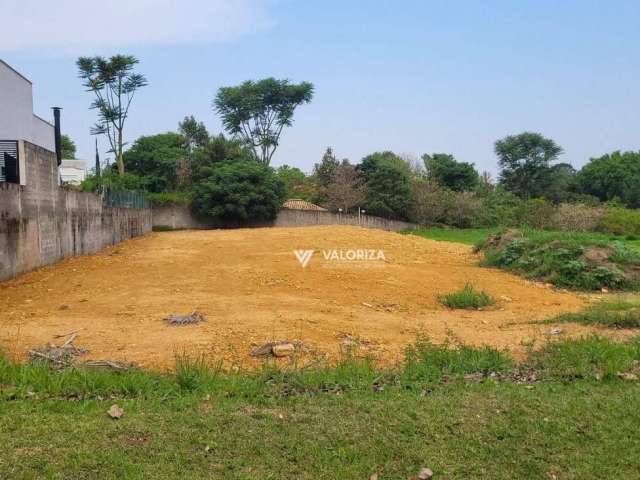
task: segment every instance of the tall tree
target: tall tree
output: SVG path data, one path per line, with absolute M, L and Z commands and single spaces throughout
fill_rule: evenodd
M 495 142 L 495 152 L 499 159 L 500 173 L 500 183 L 504 189 L 524 198 L 529 198 L 545 196 L 552 178 L 552 172 L 550 165 L 563 153 L 563 149 L 552 140 L 544 137 L 540 133 L 525 132 L 518 135 L 509 136 Z
M 75 159 L 76 151 L 76 146 L 75 144 L 68 135 L 65 134 L 61 136 L 62 159 Z
M 231 134 L 241 137 L 251 149 L 256 159 L 265 165 L 269 165 L 278 146 L 281 134 L 284 128 L 292 125 L 294 111 L 299 105 L 310 102 L 313 96 L 314 86 L 306 81 L 299 84 L 293 84 L 286 80 L 278 80 L 274 78 L 267 78 L 256 82 L 247 81 L 238 86 L 220 88 L 214 100 L 214 105 L 217 112 L 221 116 L 224 127 Z
M 142 75 L 134 72 L 134 66 L 140 62 L 133 56 L 117 55 L 106 59 L 100 56 L 92 57 L 80 57 L 76 63 L 78 69 L 79 77 L 85 80 L 83 84 L 89 92 L 93 92 L 96 98 L 90 107 L 98 111 L 98 121 L 92 129 L 92 134 L 105 135 L 110 143 L 110 150 L 115 156 L 119 174 L 124 176 L 125 168 L 123 159 L 124 137 L 124 128 L 134 96 L 138 89 L 147 85 L 146 78 Z
M 277 176 L 284 182 L 286 190 L 286 194 L 288 198 L 293 198 L 307 200 L 311 200 L 315 192 L 314 190 L 314 186 L 305 173 L 298 168 L 286 165 L 282 165 L 276 169 Z
M 435 153 L 431 155 L 426 154 L 422 156 L 427 172 L 427 177 L 434 182 L 441 186 L 456 191 L 472 191 L 478 184 L 479 180 L 479 176 L 473 164 L 464 162 L 458 162 L 452 155 L 441 153 Z
M 376 152 L 363 158 L 362 162 L 356 167 L 357 170 L 364 180 L 367 190 L 366 206 L 369 213 L 389 218 L 406 219 L 408 214 L 412 198 L 411 183 L 411 168 L 402 158 L 390 151 L 384 152 Z
M 313 178 L 315 183 L 321 188 L 325 188 L 329 186 L 337 168 L 340 163 L 335 156 L 331 147 L 328 146 L 320 162 L 315 164 L 313 168 Z
M 577 173 L 577 185 L 580 193 L 592 195 L 603 201 L 618 199 L 627 206 L 633 208 L 640 208 L 640 152 L 623 152 L 617 151 L 598 158 L 593 158 Z
M 187 149 L 183 136 L 173 132 L 169 132 L 161 134 L 139 137 L 124 154 L 124 162 L 127 172 L 138 176 L 142 188 L 150 192 L 161 192 L 174 191 L 179 187 L 185 186 L 178 176 L 180 160 L 187 156 Z
M 209 133 L 206 127 L 203 123 L 196 120 L 194 116 L 186 116 L 183 121 L 179 123 L 179 133 L 184 136 L 187 142 L 190 153 L 196 148 L 204 145 L 209 139 Z
M 345 213 L 355 207 L 363 205 L 367 197 L 367 190 L 362 178 L 358 173 L 355 167 L 346 160 L 342 160 L 344 161 L 337 167 L 327 188 L 326 192 L 329 206 L 335 210 L 342 209 Z

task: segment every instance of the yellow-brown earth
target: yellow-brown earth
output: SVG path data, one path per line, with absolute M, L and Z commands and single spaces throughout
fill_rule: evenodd
M 557 291 L 500 271 L 477 266 L 479 258 L 465 245 L 427 240 L 420 237 L 345 226 L 323 226 L 300 228 L 272 228 L 154 233 L 108 248 L 95 255 L 71 258 L 0 284 L 0 348 L 14 358 L 23 360 L 28 349 L 63 340 L 54 337 L 77 330 L 76 346 L 90 350 L 85 358 L 132 362 L 144 368 L 163 370 L 173 368 L 175 353 L 202 354 L 209 362 L 223 360 L 226 365 L 256 366 L 260 360 L 248 355 L 255 346 L 274 340 L 298 340 L 306 347 L 301 362 L 314 358 L 338 359 L 346 347 L 385 364 L 401 360 L 405 346 L 421 335 L 440 343 L 447 338 L 475 345 L 486 344 L 521 355 L 532 341 L 541 342 L 551 327 L 531 322 L 584 308 L 588 300 L 573 293 Z M 451 311 L 438 304 L 437 295 L 461 288 L 467 281 L 495 297 L 499 304 L 483 311 Z M 325 260 L 323 250 L 352 250 L 383 250 L 384 260 Z M 195 310 L 207 317 L 205 322 L 187 326 L 167 326 L 162 320 L 170 314 L 187 314 Z M 595 328 L 569 324 L 562 326 L 564 336 L 582 335 Z M 314 255 L 304 269 L 292 251 L 314 249 Z

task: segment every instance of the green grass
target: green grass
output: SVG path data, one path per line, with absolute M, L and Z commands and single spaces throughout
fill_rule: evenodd
M 578 323 L 588 325 L 598 325 L 611 328 L 640 328 L 640 302 L 633 302 L 621 301 L 619 302 L 606 302 L 597 304 L 582 312 L 565 314 L 559 316 L 545 321 L 542 323 Z
M 475 309 L 475 310 L 492 305 L 496 302 L 490 295 L 483 291 L 478 291 L 468 282 L 463 288 L 457 291 L 438 296 L 438 299 L 441 304 L 451 309 Z
M 524 228 L 528 232 L 540 241 L 551 241 L 555 239 L 565 240 L 570 239 L 579 243 L 590 242 L 596 244 L 609 244 L 612 242 L 618 242 L 630 249 L 640 252 L 640 238 L 636 238 L 632 236 L 625 236 L 615 235 L 593 232 L 568 232 L 535 230 Z M 467 229 L 445 228 L 433 228 L 414 230 L 410 230 L 404 233 L 414 234 L 426 238 L 441 241 L 446 241 L 460 243 L 475 246 L 482 244 L 487 237 L 505 230 L 505 227 L 498 227 L 494 228 L 475 228 Z
M 440 228 L 430 228 L 428 229 L 412 230 L 407 232 L 409 233 L 433 240 L 454 242 L 469 245 L 475 245 L 480 242 L 481 242 L 488 236 L 502 230 L 503 229 L 498 228 L 472 229 L 458 229 L 452 228 L 448 229 Z
M 548 344 L 524 365 L 515 365 L 503 353 L 487 348 L 436 346 L 422 339 L 408 350 L 405 362 L 397 370 L 378 370 L 369 363 L 346 357 L 337 367 L 284 371 L 266 367 L 260 372 L 224 374 L 201 361 L 179 355 L 176 375 L 72 369 L 56 372 L 41 364 L 16 364 L 0 359 L 0 478 L 56 478 L 117 479 L 121 478 L 364 479 L 377 472 L 381 479 L 405 479 L 424 467 L 432 468 L 436 478 L 607 478 L 634 478 L 640 469 L 640 444 L 636 426 L 640 423 L 640 383 L 621 379 L 617 373 L 634 371 L 640 358 L 640 339 L 623 344 L 596 337 Z M 521 371 L 533 372 L 539 381 L 522 385 L 513 380 Z M 118 421 L 107 418 L 106 410 L 116 402 L 125 412 Z

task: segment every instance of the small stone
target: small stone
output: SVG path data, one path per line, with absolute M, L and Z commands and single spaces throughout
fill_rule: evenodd
M 421 468 L 417 476 L 418 480 L 426 480 L 432 477 L 433 473 L 431 469 L 427 468 Z
M 603 293 L 607 293 L 610 291 L 606 288 L 602 288 L 601 291 Z
M 548 334 L 551 335 L 557 335 L 563 332 L 563 330 L 559 327 L 555 327 L 550 330 L 549 330 Z
M 290 343 L 284 343 L 280 344 L 272 346 L 272 354 L 276 357 L 284 357 L 292 355 L 295 351 L 295 346 Z
M 617 375 L 620 379 L 628 381 L 636 381 L 638 380 L 638 376 L 636 374 L 628 372 L 618 372 Z
M 376 473 L 372 474 L 369 478 L 369 480 L 378 480 L 379 478 L 378 474 Z
M 66 304 L 62 304 L 61 306 L 60 304 L 59 310 L 66 310 L 70 309 L 70 305 Z
M 113 419 L 120 419 L 123 415 L 124 413 L 122 409 L 116 404 L 113 404 L 107 412 L 108 416 Z

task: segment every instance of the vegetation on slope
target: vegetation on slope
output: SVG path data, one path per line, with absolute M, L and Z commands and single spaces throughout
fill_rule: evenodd
M 602 289 L 635 290 L 640 286 L 640 253 L 627 247 L 623 242 L 612 241 L 603 236 L 588 233 L 543 231 L 524 229 L 520 230 L 509 230 L 489 237 L 478 249 L 485 254 L 484 265 L 494 266 L 561 287 L 583 290 L 598 290 Z

